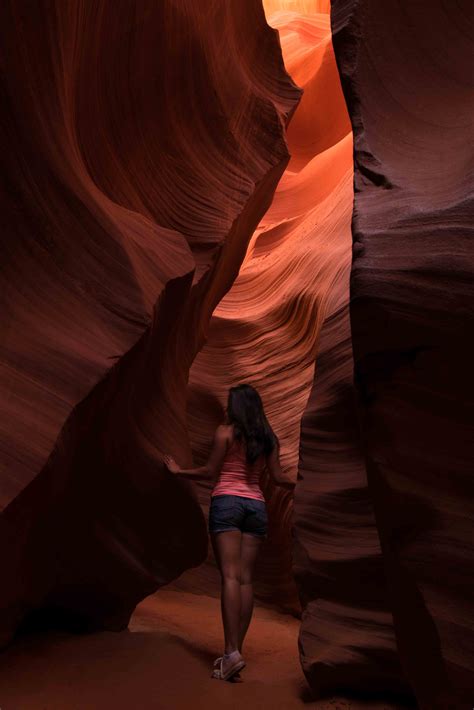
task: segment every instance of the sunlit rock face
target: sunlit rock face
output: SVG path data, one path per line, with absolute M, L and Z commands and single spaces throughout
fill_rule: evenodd
M 284 181 L 296 180 L 303 186 L 308 219 L 295 221 L 291 250 L 304 241 L 306 258 L 303 266 L 282 272 L 299 285 L 299 273 L 307 273 L 307 289 L 317 301 L 317 309 L 307 311 L 306 331 L 315 337 L 306 353 L 317 362 L 309 399 L 303 413 L 299 446 L 299 475 L 290 521 L 292 566 L 303 611 L 299 642 L 302 667 L 315 694 L 345 688 L 379 691 L 406 690 L 398 659 L 379 541 L 360 442 L 353 385 L 352 351 L 348 306 L 352 246 L 351 223 L 353 195 L 352 135 L 333 51 L 328 2 L 273 2 L 270 22 L 279 29 L 286 66 L 297 83 L 305 90 L 288 130 L 288 140 L 292 159 L 276 191 L 274 205 L 281 194 L 280 215 L 296 203 Z M 293 376 L 283 380 L 286 389 L 280 411 L 281 422 L 286 422 L 285 412 L 298 378 L 289 359 L 285 371 Z M 306 342 L 293 336 L 292 344 L 295 365 Z M 308 381 L 301 378 L 308 397 Z
M 299 9 L 295 2 L 288 8 L 265 3 L 268 22 L 278 29 L 286 68 L 304 93 L 287 130 L 291 160 L 276 190 L 271 207 L 258 225 L 235 283 L 213 313 L 207 343 L 194 362 L 190 376 L 189 422 L 197 460 L 205 458 L 214 426 L 220 419 L 228 387 L 241 381 L 252 382 L 261 392 L 269 418 L 282 443 L 282 462 L 287 474 L 295 479 L 300 466 L 295 498 L 264 480 L 270 520 L 270 536 L 259 559 L 255 593 L 260 600 L 277 603 L 302 615 L 299 649 L 303 671 L 315 694 L 346 687 L 387 691 L 406 689 L 397 657 L 391 612 L 388 608 L 380 545 L 367 483 L 356 418 L 348 312 L 353 190 L 352 134 L 332 48 L 329 8 L 316 2 Z M 193 591 L 213 588 L 219 593 L 218 576 L 210 558 L 209 563 L 183 575 L 175 585 Z M 198 494 L 207 515 L 209 488 L 203 485 Z
M 401 4 L 393 0 L 334 0 L 332 19 L 335 50 L 354 131 L 355 163 L 354 258 L 351 277 L 351 321 L 357 395 L 370 489 L 380 536 L 400 659 L 422 709 L 470 708 L 474 696 L 473 653 L 473 547 L 472 444 L 474 436 L 472 361 L 474 341 L 472 231 L 473 202 L 473 135 L 472 38 L 469 33 L 472 4 L 466 0 L 453 3 L 429 2 Z
M 171 0 L 116 4 L 111 0 L 97 4 L 56 2 L 44 9 L 3 2 L 0 17 L 3 113 L 0 136 L 5 177 L 2 188 L 2 397 L 0 423 L 2 456 L 0 550 L 2 562 L 0 641 L 6 643 L 22 618 L 32 610 L 57 610 L 84 625 L 124 628 L 137 601 L 207 556 L 207 525 L 192 488 L 161 469 L 160 454 L 168 450 L 184 465 L 191 462 L 185 419 L 186 383 L 190 364 L 205 339 L 210 314 L 236 277 L 251 235 L 268 206 L 289 157 L 283 131 L 301 93 L 284 70 L 277 34 L 267 26 L 261 3 L 190 3 Z
M 275 3 L 264 3 L 268 23 L 278 30 L 286 68 L 304 94 L 290 122 L 287 137 L 291 160 L 276 190 L 272 204 L 255 231 L 235 283 L 213 312 L 207 341 L 191 368 L 190 379 L 189 424 L 196 460 L 202 461 L 206 456 L 214 427 L 221 419 L 228 388 L 240 382 L 248 382 L 256 386 L 262 396 L 268 417 L 281 441 L 281 459 L 287 475 L 296 481 L 301 420 L 311 390 L 320 329 L 326 315 L 328 295 L 339 280 L 344 281 L 346 290 L 351 251 L 350 221 L 352 206 L 352 135 L 332 49 L 330 23 L 327 4 L 313 3 L 307 14 L 283 8 Z M 255 589 L 259 600 L 279 604 L 300 614 L 301 607 L 293 573 L 291 542 L 292 495 L 277 488 L 265 477 L 263 484 L 269 512 L 270 535 L 259 558 Z M 209 564 L 183 576 L 177 585 L 196 591 L 219 581 L 210 556 Z M 209 500 L 209 486 L 204 485 L 199 488 L 199 498 L 207 515 Z

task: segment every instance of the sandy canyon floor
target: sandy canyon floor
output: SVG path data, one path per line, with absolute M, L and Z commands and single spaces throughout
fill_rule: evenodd
M 321 701 L 312 700 L 298 660 L 297 645 L 299 623 L 297 619 L 257 605 L 243 650 L 248 665 L 241 673 L 241 682 L 223 682 L 211 678 L 212 662 L 222 651 L 222 634 L 219 598 L 173 591 L 163 589 L 137 606 L 127 631 L 72 635 L 61 632 L 33 633 L 19 637 L 0 657 L 0 710 L 135 710 L 228 709 L 291 710 L 301 708 L 340 710 L 354 709 L 397 710 L 399 706 L 376 701 L 358 701 L 334 697 Z

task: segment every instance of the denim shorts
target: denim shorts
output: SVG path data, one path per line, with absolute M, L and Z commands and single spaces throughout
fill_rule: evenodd
M 213 533 L 231 530 L 239 530 L 244 533 L 248 533 L 260 537 L 267 538 L 267 513 L 265 501 L 246 497 L 228 494 L 221 494 L 211 497 L 209 512 L 209 532 Z

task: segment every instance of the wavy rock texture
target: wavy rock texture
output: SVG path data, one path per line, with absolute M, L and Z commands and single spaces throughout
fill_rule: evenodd
M 318 351 L 314 385 L 302 420 L 299 473 L 301 477 L 295 492 L 293 519 L 293 556 L 295 577 L 304 611 L 299 636 L 300 659 L 306 677 L 316 697 L 343 688 L 365 692 L 408 694 L 398 658 L 378 533 L 369 491 L 358 423 L 353 380 L 353 365 L 349 313 L 349 286 L 350 264 L 346 257 L 344 274 L 337 277 L 328 300 Z
M 277 12 L 277 3 L 264 3 L 269 23 L 279 31 L 285 65 L 295 82 L 305 91 L 288 128 L 288 144 L 292 158 L 277 188 L 272 204 L 255 231 L 236 282 L 214 311 L 206 345 L 197 356 L 190 373 L 189 423 L 196 461 L 206 458 L 213 429 L 220 419 L 229 386 L 245 381 L 253 383 L 260 391 L 270 420 L 282 443 L 282 463 L 288 478 L 296 480 L 301 420 L 313 383 L 315 358 L 321 326 L 326 316 L 329 295 L 339 281 L 347 282 L 351 253 L 350 223 L 352 206 L 352 136 L 332 50 L 330 24 L 327 3 L 313 3 L 307 14 L 283 9 Z M 278 604 L 296 614 L 302 613 L 292 567 L 292 495 L 275 487 L 265 476 L 262 482 L 269 510 L 269 537 L 259 558 L 255 592 L 260 601 Z M 214 589 L 219 594 L 219 581 L 211 551 L 207 564 L 182 576 L 175 584 L 178 588 L 195 591 Z M 210 486 L 202 484 L 199 489 L 199 499 L 207 516 Z
M 357 394 L 369 480 L 383 552 L 400 658 L 421 708 L 468 708 L 474 696 L 473 577 L 473 546 L 472 445 L 474 434 L 472 363 L 474 359 L 472 332 L 474 321 L 472 238 L 473 195 L 473 114 L 471 8 L 469 1 L 400 3 L 395 0 L 334 0 L 332 18 L 335 49 L 354 131 L 355 167 L 354 257 L 351 278 L 351 320 Z
M 160 468 L 160 451 L 171 451 L 183 465 L 191 461 L 184 414 L 188 368 L 203 342 L 211 312 L 234 280 L 254 229 L 270 203 L 276 185 L 289 159 L 283 130 L 301 94 L 284 70 L 277 35 L 267 26 L 260 2 L 228 3 L 142 0 L 123 4 L 103 0 L 98 3 L 3 3 L 0 13 L 3 118 L 0 133 L 5 172 L 2 187 L 2 312 L 1 373 L 3 396 L 0 420 L 3 461 L 0 530 L 2 569 L 0 640 L 6 642 L 24 615 L 33 610 L 59 610 L 83 624 L 123 629 L 137 601 L 207 556 L 206 522 L 191 488 Z
M 317 350 L 315 375 L 310 397 L 303 415 L 299 448 L 299 479 L 295 494 L 291 521 L 293 570 L 303 611 L 299 642 L 300 658 L 307 680 L 316 695 L 342 688 L 382 691 L 405 689 L 397 657 L 392 618 L 388 604 L 380 546 L 359 438 L 353 387 L 352 351 L 348 310 L 351 256 L 352 170 L 352 137 L 332 46 L 328 2 L 267 2 L 273 11 L 270 21 L 280 29 L 284 57 L 290 73 L 305 92 L 287 132 L 292 159 L 274 197 L 277 202 L 288 171 L 295 170 L 305 186 L 306 207 L 319 206 L 312 216 L 317 218 L 308 234 L 307 252 L 308 286 L 319 300 L 317 313 L 308 309 L 308 329 L 314 328 L 314 339 L 308 352 L 313 359 Z M 298 282 L 299 271 L 294 268 L 283 273 Z M 283 191 L 280 213 L 294 203 L 294 198 L 285 203 Z M 292 396 L 290 379 L 286 384 L 285 399 Z M 301 238 L 299 223 L 293 237 Z M 235 289 L 235 285 L 224 300 L 229 300 Z M 301 338 L 298 347 L 306 345 Z

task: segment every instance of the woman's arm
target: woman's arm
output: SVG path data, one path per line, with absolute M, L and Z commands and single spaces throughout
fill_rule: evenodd
M 288 489 L 293 491 L 295 487 L 295 483 L 284 477 L 279 457 L 279 444 L 277 444 L 267 458 L 267 466 L 271 480 L 276 486 Z
M 187 478 L 202 479 L 207 478 L 208 471 L 206 466 L 202 466 L 188 469 L 182 469 L 171 456 L 165 454 L 163 460 L 168 470 L 178 476 L 182 476 Z
M 202 466 L 185 469 L 181 468 L 171 456 L 165 455 L 163 460 L 167 468 L 174 474 L 188 478 L 201 479 L 214 479 L 221 468 L 222 464 L 227 448 L 228 437 L 226 428 L 221 425 L 217 427 L 214 435 L 212 447 L 207 463 Z

